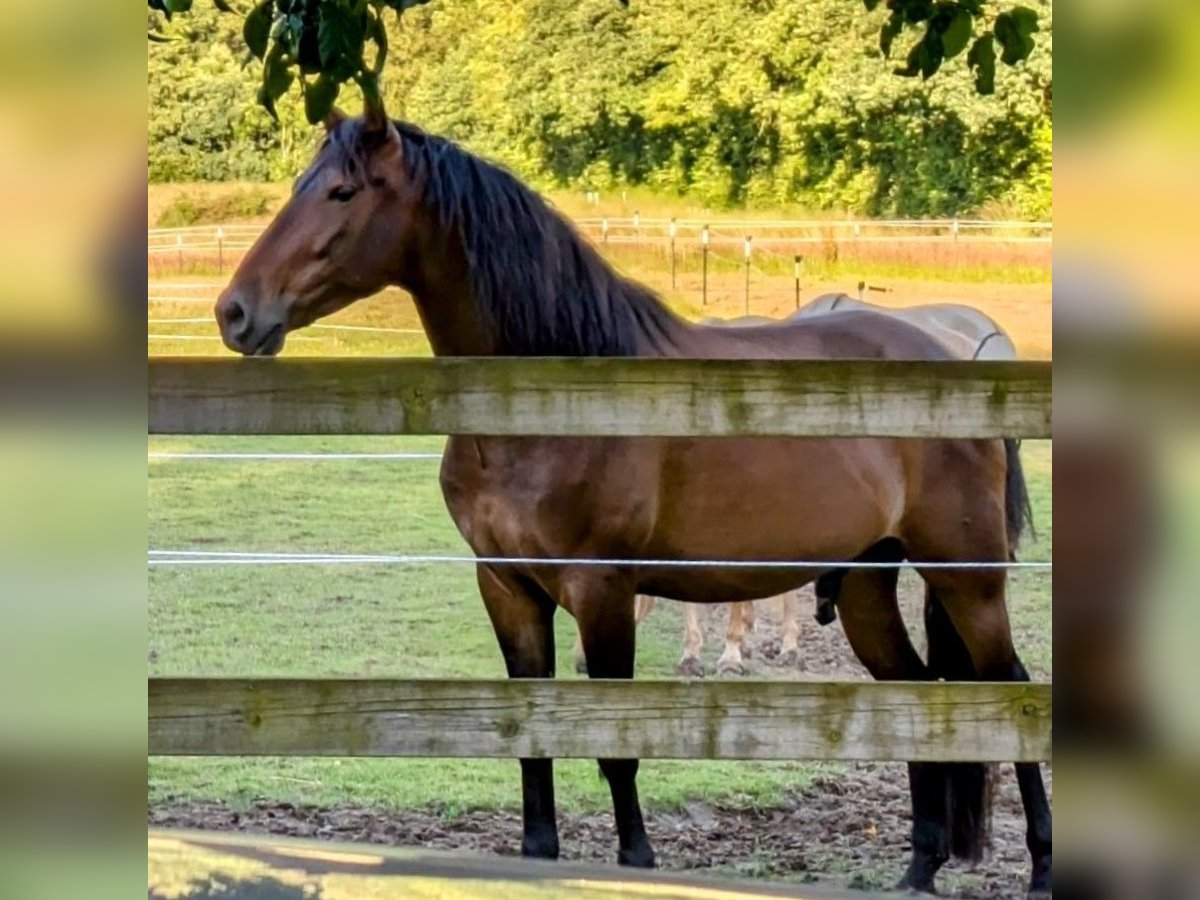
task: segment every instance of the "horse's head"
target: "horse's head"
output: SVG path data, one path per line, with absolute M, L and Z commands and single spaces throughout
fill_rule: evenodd
M 403 140 L 380 106 L 369 107 L 362 118 L 348 118 L 334 112 L 326 122 L 326 136 L 311 165 L 297 180 L 290 199 L 249 251 L 216 303 L 215 314 L 226 347 L 246 355 L 275 355 L 283 347 L 285 335 L 395 282 L 416 192 L 403 164 Z

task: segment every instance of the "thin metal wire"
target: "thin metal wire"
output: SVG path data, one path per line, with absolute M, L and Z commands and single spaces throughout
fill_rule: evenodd
M 200 335 L 190 334 L 156 333 L 151 332 L 147 334 L 148 340 L 175 341 L 206 341 L 221 340 L 221 336 L 217 334 L 208 334 Z M 308 336 L 294 336 L 289 336 L 289 341 L 314 342 L 320 341 L 320 338 Z
M 404 452 L 382 452 L 374 453 L 362 452 L 296 453 L 244 452 L 189 452 L 149 451 L 148 460 L 224 460 L 228 461 L 245 460 L 316 461 L 368 460 L 372 461 L 403 460 L 441 460 L 444 456 L 440 453 Z
M 375 326 L 366 326 L 320 323 L 307 326 L 312 329 L 354 332 L 413 334 L 424 334 L 423 329 L 411 328 L 398 328 Z M 148 318 L 147 322 L 151 325 L 215 324 L 215 320 L 211 317 L 184 317 Z M 297 339 L 292 335 L 291 340 Z
M 149 566 L 188 565 L 284 565 L 307 564 L 335 565 L 350 564 L 402 565 L 451 564 L 522 565 L 601 567 L 612 566 L 700 568 L 815 569 L 880 569 L 903 568 L 970 570 L 993 569 L 1049 570 L 1053 563 L 1046 561 L 1011 562 L 1007 561 L 889 562 L 810 560 L 713 560 L 534 557 L 505 557 L 429 554 L 363 554 L 248 551 L 159 550 L 149 549 Z

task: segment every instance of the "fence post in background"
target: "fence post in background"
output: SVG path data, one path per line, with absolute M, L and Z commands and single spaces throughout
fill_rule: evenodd
M 745 315 L 749 316 L 750 306 L 750 279 L 752 236 L 747 234 L 744 243 L 745 281 L 744 304 Z
M 708 267 L 707 263 L 710 234 L 708 225 L 703 225 L 701 232 L 702 258 L 702 307 L 707 305 L 707 271 Z
M 183 273 L 182 251 L 183 239 L 183 234 L 177 234 L 176 237 L 177 259 L 177 270 L 179 274 Z
M 602 245 L 606 247 L 608 242 L 609 222 L 608 218 L 604 217 L 601 224 L 602 234 Z
M 635 210 L 633 214 L 632 221 L 634 232 L 635 241 L 640 238 L 640 212 Z
M 959 224 L 957 216 L 952 219 L 951 228 L 952 237 L 954 242 L 958 242 L 959 230 Z
M 803 255 L 794 255 L 794 277 L 795 299 L 795 309 L 799 311 L 800 305 L 800 288 L 801 268 L 803 260 Z
M 866 287 L 866 283 L 865 280 L 860 280 L 857 285 L 858 291 L 858 298 L 860 302 L 864 300 L 864 295 Z
M 216 233 L 218 256 L 218 275 L 223 274 L 223 235 L 224 237 L 223 227 L 217 225 Z
M 676 259 L 675 244 L 677 232 L 677 228 L 676 217 L 671 217 L 669 225 L 670 267 L 671 269 L 671 287 L 674 291 L 676 287 Z

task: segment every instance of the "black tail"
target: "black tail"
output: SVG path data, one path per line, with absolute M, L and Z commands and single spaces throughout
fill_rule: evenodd
M 982 763 L 945 763 L 946 819 L 950 827 L 950 850 L 955 856 L 975 862 L 981 859 L 991 844 L 991 822 L 996 766 Z M 944 608 L 927 586 L 924 617 L 928 643 L 928 665 L 933 678 L 960 681 L 977 680 L 977 675 L 967 649 Z
M 1032 509 L 1019 453 L 1020 440 L 1008 438 L 1004 440 L 1006 452 L 1006 464 L 1005 505 L 1007 530 L 1010 553 L 1014 552 L 1019 544 L 1022 533 L 1027 525 L 1035 538 Z

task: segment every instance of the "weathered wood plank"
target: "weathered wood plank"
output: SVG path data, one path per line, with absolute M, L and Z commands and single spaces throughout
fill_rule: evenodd
M 696 436 L 736 435 L 950 437 L 954 438 L 1049 437 L 1051 429 L 1051 367 L 1049 362 L 703 361 L 668 359 L 228 359 L 154 359 L 149 364 L 149 432 L 163 434 L 410 434 Z
M 149 754 L 170 755 L 508 757 L 638 757 L 642 758 L 1001 761 L 1043 760 L 1050 758 L 1052 710 L 1049 684 L 817 682 L 540 681 L 151 679 L 149 683 Z

